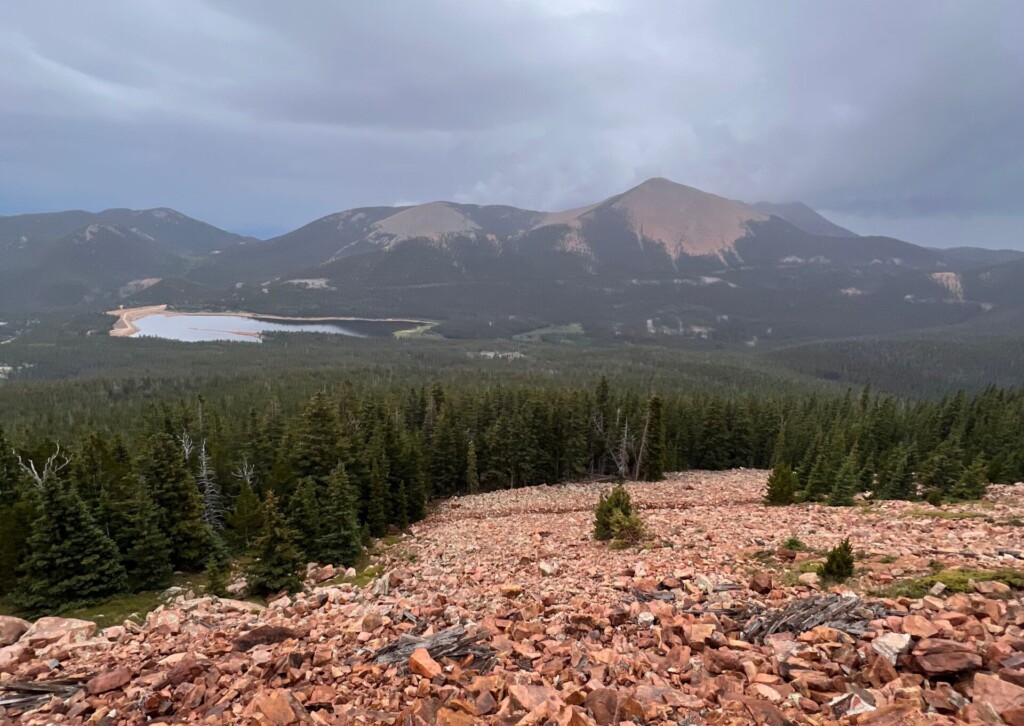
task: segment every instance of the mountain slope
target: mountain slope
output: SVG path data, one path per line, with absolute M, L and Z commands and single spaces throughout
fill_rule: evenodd
M 176 254 L 201 255 L 247 241 L 245 237 L 231 233 L 167 208 L 157 208 L 148 210 L 110 209 L 95 213 L 80 210 L 64 212 L 0 216 L 0 269 L 14 267 L 32 262 L 34 255 L 39 252 L 41 246 L 55 241 L 92 224 L 102 224 L 119 226 L 150 238 L 168 251 Z
M 816 236 L 849 237 L 857 237 L 857 234 L 845 228 L 835 224 L 805 204 L 799 202 L 782 203 L 758 202 L 749 206 L 765 214 L 780 217 L 808 234 Z

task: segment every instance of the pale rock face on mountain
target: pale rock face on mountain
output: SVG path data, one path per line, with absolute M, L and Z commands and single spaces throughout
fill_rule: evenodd
M 437 242 L 450 235 L 474 234 L 481 227 L 447 202 L 434 202 L 408 208 L 373 224 L 374 233 L 370 238 L 375 238 L 378 234 L 387 235 L 390 245 L 413 238 L 423 238 Z
M 734 242 L 748 235 L 750 222 L 765 221 L 770 217 L 743 204 L 660 178 L 651 179 L 624 193 L 593 206 L 546 215 L 535 228 L 557 225 L 565 225 L 572 228 L 564 248 L 573 251 L 585 251 L 588 247 L 577 231 L 604 210 L 625 214 L 630 230 L 638 238 L 659 242 L 674 261 L 683 256 L 708 256 L 721 258 L 735 251 Z

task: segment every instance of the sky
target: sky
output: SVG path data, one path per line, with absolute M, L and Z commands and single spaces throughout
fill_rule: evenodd
M 555 210 L 590 204 L 656 175 L 744 201 L 804 201 L 855 232 L 893 235 L 919 244 L 1024 247 L 1024 2 L 1009 0 L 698 1 L 694 0 L 395 0 L 290 3 L 237 0 L 35 0 L 5 5 L 0 27 L 0 214 L 76 209 L 170 207 L 233 231 L 268 237 L 345 208 L 441 200 Z

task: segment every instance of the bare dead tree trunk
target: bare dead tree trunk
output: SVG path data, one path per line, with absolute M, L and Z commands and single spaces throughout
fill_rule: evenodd
M 639 480 L 641 469 L 643 459 L 646 453 L 650 420 L 650 410 L 648 409 L 645 419 L 645 423 L 637 454 L 634 475 L 634 479 Z
M 210 465 L 210 458 L 207 452 L 205 440 L 200 442 L 199 457 L 199 470 L 196 481 L 203 499 L 203 521 L 217 532 L 222 531 L 224 527 L 224 510 L 220 488 L 215 479 L 214 473 Z
M 52 455 L 48 457 L 41 470 L 39 469 L 34 461 L 30 460 L 26 463 L 19 454 L 17 457 L 19 465 L 22 470 L 27 473 L 34 482 L 37 488 L 41 488 L 47 479 L 58 474 L 66 468 L 70 463 L 71 457 L 63 454 L 59 443 Z

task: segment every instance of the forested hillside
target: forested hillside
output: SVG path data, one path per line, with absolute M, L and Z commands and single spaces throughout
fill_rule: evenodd
M 465 383 L 384 387 L 372 383 L 340 385 L 300 400 L 265 397 L 240 414 L 227 398 L 217 405 L 198 397 L 150 406 L 143 418 L 110 415 L 104 428 L 77 427 L 75 434 L 53 439 L 43 430 L 26 428 L 0 442 L 0 521 L 7 523 L 0 536 L 0 586 L 22 610 L 37 613 L 131 589 L 150 589 L 164 585 L 173 569 L 206 570 L 215 582 L 230 567 L 231 553 L 255 556 L 249 584 L 269 592 L 289 585 L 306 560 L 350 565 L 366 540 L 422 518 L 432 498 L 593 477 L 655 480 L 668 470 L 782 466 L 796 469 L 796 498 L 845 505 L 861 490 L 882 498 L 976 497 L 988 481 L 1007 482 L 1024 478 L 1024 446 L 1014 432 L 1024 429 L 1024 394 L 992 388 L 973 398 L 960 394 L 936 403 L 909 403 L 865 391 L 838 396 L 661 394 L 636 388 L 616 389 L 603 379 L 592 391 L 558 382 L 541 387 Z

